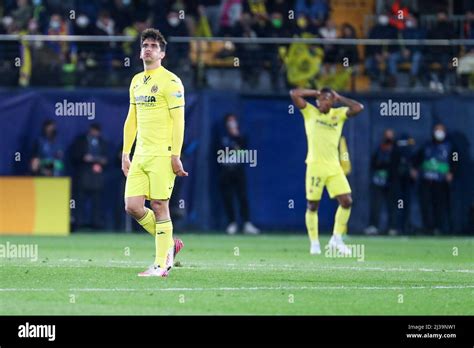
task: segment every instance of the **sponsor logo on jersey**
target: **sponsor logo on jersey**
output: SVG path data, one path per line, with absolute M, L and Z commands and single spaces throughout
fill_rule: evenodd
M 136 96 L 135 99 L 136 102 L 151 103 L 155 103 L 156 101 L 156 100 L 155 96 Z

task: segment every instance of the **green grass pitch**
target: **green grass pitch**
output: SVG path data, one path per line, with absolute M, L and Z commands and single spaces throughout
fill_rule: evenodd
M 183 315 L 213 314 L 260 315 L 437 315 L 474 315 L 474 238 L 428 238 L 350 237 L 345 243 L 364 246 L 363 258 L 332 258 L 325 255 L 310 256 L 308 238 L 301 234 L 249 236 L 230 236 L 219 234 L 181 234 L 185 246 L 168 278 L 140 278 L 136 275 L 152 263 L 154 255 L 154 241 L 146 232 L 142 234 L 74 234 L 69 237 L 26 237 L 0 236 L 0 244 L 38 244 L 38 261 L 5 257 L 0 259 L 0 314 L 5 315 Z M 321 236 L 322 246 L 326 245 L 329 236 Z

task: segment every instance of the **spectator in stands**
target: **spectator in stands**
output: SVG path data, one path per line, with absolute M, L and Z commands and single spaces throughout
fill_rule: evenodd
M 415 150 L 415 140 L 407 134 L 402 134 L 396 142 L 396 146 L 398 155 L 398 166 L 396 170 L 397 179 L 395 182 L 397 200 L 402 200 L 402 205 L 400 208 L 397 201 L 397 230 L 401 233 L 407 233 L 411 231 L 412 226 L 410 216 L 410 212 L 412 201 L 412 195 L 414 184 L 413 178 L 411 176 L 412 163 Z
M 410 62 L 410 87 L 413 87 L 416 83 L 419 77 L 420 67 L 422 60 L 422 47 L 417 45 L 405 45 L 401 44 L 398 50 L 389 55 L 388 70 L 393 87 L 396 83 L 396 77 L 398 70 L 398 64 L 405 62 Z M 413 16 L 409 16 L 406 20 L 405 27 L 401 32 L 402 38 L 408 40 L 421 40 L 426 38 L 426 33 L 424 29 L 419 27 L 417 19 Z
M 416 155 L 412 172 L 412 178 L 420 178 L 420 202 L 424 231 L 428 233 L 432 233 L 436 234 L 450 232 L 451 226 L 450 216 L 451 214 L 451 186 L 457 166 L 457 153 L 452 143 L 447 137 L 446 127 L 443 124 L 439 123 L 434 126 L 432 136 L 432 140 L 423 146 Z
M 95 33 L 97 35 L 103 35 L 105 36 L 110 35 L 115 35 L 115 22 L 110 15 L 109 11 L 105 10 L 100 11 L 100 12 L 96 22 Z
M 235 44 L 236 53 L 239 58 L 239 62 L 241 75 L 243 81 L 253 88 L 258 85 L 261 69 L 263 68 L 262 64 L 264 53 L 261 45 L 254 43 L 249 43 L 245 44 Z M 236 25 L 232 34 L 239 37 L 252 38 L 257 37 L 257 34 L 252 24 L 251 16 L 247 14 L 242 16 L 240 21 Z
M 297 16 L 304 15 L 311 19 L 315 25 L 320 25 L 320 23 L 324 23 L 327 19 L 329 15 L 329 5 L 327 0 L 296 0 L 295 7 L 295 13 Z
M 251 18 L 252 24 L 254 28 L 260 26 L 264 28 L 266 24 L 269 19 L 269 14 L 267 10 L 267 5 L 266 7 L 267 1 L 265 0 L 243 0 L 242 7 L 242 15 Z M 257 36 L 265 36 L 263 32 L 259 32 Z M 258 28 L 255 30 L 258 31 Z
M 185 43 L 175 43 L 167 46 L 166 58 L 166 64 L 167 68 L 173 71 L 178 68 L 185 66 L 185 61 L 188 59 L 189 45 Z M 188 28 L 183 20 L 179 18 L 178 12 L 174 11 L 170 11 L 167 15 L 167 21 L 160 26 L 160 30 L 166 39 L 170 36 L 189 36 Z
M 358 50 L 356 45 L 339 45 L 338 53 L 337 56 L 338 56 L 337 61 L 339 64 L 344 63 L 344 59 L 347 58 L 350 67 L 354 67 L 360 62 Z M 357 39 L 355 28 L 351 25 L 347 23 L 343 23 L 341 30 L 341 34 L 340 38 L 347 39 Z
M 33 147 L 31 163 L 30 164 L 32 174 L 40 176 L 60 176 L 64 174 L 64 164 L 63 160 L 64 156 L 64 146 L 57 138 L 57 130 L 56 123 L 51 120 L 47 120 L 43 123 L 41 136 L 36 140 Z
M 68 35 L 69 33 L 68 27 L 62 16 L 57 13 L 51 15 L 48 27 L 47 34 L 50 35 Z M 69 44 L 66 42 L 56 42 L 52 41 L 48 43 L 48 47 L 57 55 L 57 59 L 62 63 L 68 61 L 69 55 Z
M 405 21 L 410 15 L 409 9 L 407 5 L 409 4 L 409 0 L 394 0 L 390 8 L 391 14 L 389 24 L 395 28 L 400 31 L 405 29 Z
M 250 221 L 246 182 L 245 164 L 241 163 L 236 163 L 227 158 L 220 164 L 220 186 L 224 201 L 224 207 L 229 223 L 226 230 L 227 234 L 235 234 L 238 229 L 237 219 L 235 215 L 233 202 L 235 195 L 239 203 L 240 212 L 244 223 L 243 229 L 244 233 L 259 234 L 259 229 L 254 226 Z M 246 138 L 240 133 L 238 121 L 236 115 L 230 113 L 225 115 L 224 119 L 225 125 L 225 134 L 219 139 L 219 150 L 228 151 L 235 150 L 233 151 L 245 150 L 247 146 Z
M 132 0 L 114 0 L 113 4 L 110 5 L 110 10 L 113 15 L 114 20 L 115 24 L 115 31 L 118 33 L 123 33 L 124 29 L 130 24 L 135 16 L 135 9 Z
M 30 18 L 32 17 L 33 13 L 33 9 L 30 4 L 28 0 L 17 0 L 17 7 L 11 14 L 16 24 L 20 30 L 22 30 L 26 29 Z
M 305 14 L 300 14 L 299 16 L 298 14 L 296 21 L 296 25 L 293 29 L 293 35 L 291 36 L 306 37 L 317 37 L 319 34 L 320 25 L 316 25 L 313 20 L 312 22 Z
M 474 90 L 474 45 L 466 45 L 464 49 L 465 53 L 459 60 L 459 65 L 456 71 L 460 78 L 460 82 L 461 86 L 470 88 Z M 466 17 L 466 21 L 464 26 L 465 36 L 466 39 L 474 40 L 474 12 L 467 12 Z
M 326 44 L 322 47 L 324 47 L 324 67 L 327 73 L 331 72 L 331 73 L 335 72 L 335 65 L 334 65 L 337 61 L 337 56 L 338 50 L 336 46 L 332 44 Z M 336 39 L 338 35 L 337 30 L 335 23 L 331 19 L 327 19 L 324 26 L 319 29 L 319 34 L 321 38 L 328 39 Z
M 271 16 L 276 13 L 280 14 L 282 19 L 283 19 L 283 27 L 289 26 L 288 25 L 290 12 L 289 11 L 294 9 L 294 7 L 292 3 L 294 1 L 280 0 L 274 0 L 269 2 L 266 6 L 267 6 L 267 10 L 270 15 Z
M 286 14 L 284 16 L 285 10 L 283 6 L 270 7 L 270 18 L 267 33 L 268 37 L 276 38 L 291 37 L 291 31 Z M 268 64 L 270 68 L 271 84 L 275 91 L 279 89 L 279 88 L 283 62 L 280 56 L 279 49 L 283 46 L 276 44 L 272 44 L 263 46 L 265 60 Z
M 394 45 L 387 45 L 370 45 L 366 46 L 366 61 L 365 68 L 371 80 L 381 83 L 385 85 L 387 81 L 382 74 L 381 65 L 385 66 L 391 53 L 393 53 L 396 49 Z M 371 29 L 369 33 L 369 39 L 397 39 L 397 30 L 393 27 L 389 25 L 389 18 L 386 14 L 378 15 L 378 24 Z
M 213 34 L 217 34 L 219 31 L 219 17 L 221 6 L 221 0 L 200 0 L 199 3 L 202 7 L 203 12 L 204 10 L 205 16 L 206 16 L 211 27 L 211 30 Z
M 90 226 L 95 229 L 103 228 L 102 219 L 101 197 L 104 186 L 104 169 L 108 162 L 107 157 L 107 145 L 101 134 L 101 128 L 99 124 L 95 123 L 89 127 L 87 134 L 80 136 L 74 141 L 72 151 L 72 156 L 75 167 L 75 172 L 78 176 L 77 186 L 78 198 L 78 212 L 77 223 L 78 227 L 84 227 L 87 220 L 90 221 Z M 86 205 L 90 200 L 91 206 L 91 210 L 87 213 Z M 87 214 L 91 219 L 86 219 Z
M 383 134 L 382 142 L 378 146 L 372 157 L 371 163 L 372 181 L 372 186 L 370 225 L 365 231 L 366 234 L 375 234 L 379 233 L 381 224 L 380 219 L 383 207 L 385 207 L 388 218 L 388 234 L 393 235 L 398 234 L 395 228 L 396 224 L 397 202 L 394 189 L 397 178 L 397 171 L 399 159 L 395 142 L 395 132 L 391 129 L 386 129 Z
M 232 36 L 234 29 L 234 27 L 241 18 L 242 12 L 242 0 L 223 0 L 221 10 L 219 24 L 220 22 L 220 27 L 219 36 Z
M 426 64 L 431 72 L 430 88 L 441 91 L 445 88 L 443 86 L 446 81 L 446 77 L 449 67 L 452 63 L 452 59 L 456 53 L 452 46 L 425 46 L 425 50 Z M 443 40 L 455 39 L 456 35 L 454 27 L 448 20 L 446 12 L 442 11 L 437 14 L 437 22 L 435 26 L 428 31 L 427 39 L 445 39 Z M 437 73 L 428 66 L 434 63 L 438 65 L 435 69 L 439 71 Z

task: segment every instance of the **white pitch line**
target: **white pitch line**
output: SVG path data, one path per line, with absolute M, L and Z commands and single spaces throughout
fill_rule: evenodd
M 418 290 L 457 289 L 474 289 L 474 285 L 454 285 L 452 286 L 437 285 L 433 286 L 307 286 L 297 287 L 291 286 L 269 287 L 217 287 L 205 288 L 201 287 L 195 288 L 71 288 L 67 290 L 70 292 L 142 292 L 146 291 L 159 292 L 190 291 L 252 291 L 275 290 Z M 57 290 L 48 288 L 2 288 L 0 292 L 14 292 L 21 291 L 25 292 L 34 291 L 41 291 L 45 292 L 58 291 L 66 291 L 65 289 L 61 289 Z
M 18 291 L 25 292 L 49 292 L 56 291 L 55 289 L 41 288 L 7 288 L 1 289 L 0 287 L 0 292 L 20 292 Z
M 438 272 L 461 273 L 474 273 L 474 269 L 448 269 L 410 268 L 392 267 L 388 268 L 368 266 L 367 267 L 349 266 L 299 266 L 268 264 L 246 264 L 240 265 L 235 263 L 221 264 L 197 263 L 192 263 L 189 265 L 185 265 L 174 268 L 177 269 L 224 270 L 272 271 L 280 270 L 284 271 L 288 270 L 297 271 L 345 270 L 358 271 L 404 272 Z M 91 267 L 104 267 L 127 268 L 132 268 L 149 265 L 149 262 L 141 261 L 111 260 L 99 263 L 95 261 L 81 260 L 77 260 L 76 262 L 87 264 L 63 265 L 59 263 L 24 263 L 11 265 L 11 266 L 22 267 L 72 267 L 76 268 Z

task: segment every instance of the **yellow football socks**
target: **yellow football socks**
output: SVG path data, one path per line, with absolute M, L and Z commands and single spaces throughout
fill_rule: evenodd
M 334 235 L 341 235 L 347 233 L 347 224 L 350 216 L 351 210 L 351 208 L 344 208 L 341 206 L 339 206 L 336 212 L 335 219 L 334 229 L 333 232 Z
M 155 265 L 159 265 L 160 267 L 165 268 L 166 264 L 167 255 L 170 249 L 173 245 L 173 239 L 172 235 L 173 229 L 172 220 L 163 220 L 161 221 L 157 221 L 155 225 L 156 227 L 155 234 L 155 249 L 156 247 Z
M 307 229 L 309 237 L 312 242 L 314 241 L 318 241 L 318 212 L 316 211 L 306 210 L 305 218 L 306 224 Z
M 145 215 L 140 219 L 136 221 L 149 233 L 153 236 L 155 236 L 155 225 L 156 223 L 155 216 L 154 212 L 150 209 L 146 207 L 145 208 Z

